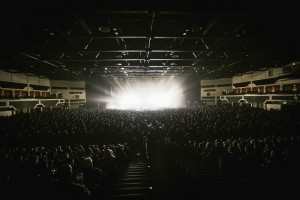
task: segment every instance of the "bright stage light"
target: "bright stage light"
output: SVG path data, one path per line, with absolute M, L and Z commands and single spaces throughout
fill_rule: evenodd
M 146 81 L 148 82 L 142 81 L 128 82 L 125 84 L 117 83 L 118 86 L 115 92 L 111 95 L 111 99 L 107 103 L 107 109 L 139 109 L 137 110 L 146 109 L 153 109 L 170 108 L 179 107 L 182 103 L 183 99 L 182 90 L 179 83 L 178 83 L 173 80 L 167 80 L 156 82 L 152 82 Z
M 139 96 L 135 94 L 134 95 L 131 91 L 131 94 L 125 95 L 127 94 L 122 95 L 120 100 L 119 103 L 120 106 L 118 106 L 122 109 L 128 109 L 137 107 L 141 106 L 142 101 L 141 100 Z

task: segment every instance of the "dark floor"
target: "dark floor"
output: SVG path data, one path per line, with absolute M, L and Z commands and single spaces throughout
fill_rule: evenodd
M 150 199 L 172 198 L 181 199 L 193 199 L 200 194 L 204 194 L 206 189 L 200 185 L 195 183 L 187 178 L 187 177 L 178 167 L 174 165 L 168 160 L 162 145 L 161 143 L 156 143 L 155 145 L 151 145 L 151 148 L 149 149 L 150 161 L 149 180 L 149 184 L 153 187 L 149 194 Z
M 289 177 L 285 176 L 283 181 L 282 177 L 280 180 L 270 176 L 266 182 L 263 178 L 259 178 L 258 181 L 250 183 L 239 180 L 230 182 L 228 182 L 228 177 L 222 177 L 222 175 L 217 175 L 214 181 L 209 183 L 205 180 L 199 179 L 197 181 L 187 177 L 183 170 L 170 161 L 167 156 L 162 144 L 157 142 L 153 144 L 149 150 L 150 159 L 149 180 L 149 185 L 152 189 L 149 194 L 149 200 L 164 199 L 182 199 L 186 200 L 193 199 L 209 198 L 218 199 L 246 199 L 275 198 L 292 199 L 300 197 L 299 191 L 300 180 L 294 177 Z M 281 182 L 279 186 L 278 182 Z

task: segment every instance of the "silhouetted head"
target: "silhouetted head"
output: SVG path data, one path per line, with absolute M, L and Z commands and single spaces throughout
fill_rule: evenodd
M 59 180 L 62 182 L 70 182 L 73 174 L 72 166 L 68 164 L 65 164 L 58 168 L 58 172 Z

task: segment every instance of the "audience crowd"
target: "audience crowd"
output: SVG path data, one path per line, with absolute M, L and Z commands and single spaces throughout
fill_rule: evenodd
M 262 188 L 254 187 L 256 183 L 265 184 L 280 183 L 292 177 L 299 177 L 300 138 L 299 134 L 300 122 L 300 113 L 297 109 L 287 110 L 273 110 L 269 111 L 245 107 L 217 106 L 203 106 L 198 108 L 185 108 L 150 111 L 129 111 L 88 109 L 58 110 L 29 113 L 22 113 L 9 117 L 0 117 L 0 163 L 1 168 L 0 177 L 7 199 L 26 199 L 57 198 L 66 197 L 76 199 L 93 199 L 100 198 L 110 190 L 112 184 L 126 167 L 130 158 L 142 149 L 145 141 L 149 139 L 149 146 L 158 143 L 163 143 L 170 162 L 182 169 L 186 176 L 197 182 L 213 184 L 217 178 L 223 178 L 223 183 L 241 183 L 258 190 Z M 273 184 L 273 189 L 283 184 Z
M 129 147 L 125 144 L 113 144 L 111 145 L 71 145 L 58 146 L 14 147 L 8 148 L 2 147 L 0 152 L 1 172 L 1 180 L 2 196 L 6 199 L 98 199 L 104 197 L 107 193 L 111 191 L 112 184 L 117 180 L 121 172 L 126 169 L 129 160 L 128 153 Z

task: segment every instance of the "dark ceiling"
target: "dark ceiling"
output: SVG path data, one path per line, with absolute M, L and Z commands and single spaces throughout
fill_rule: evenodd
M 189 2 L 185 5 L 164 4 L 133 6 L 119 2 L 115 4 L 85 3 L 73 5 L 42 2 L 34 5 L 26 4 L 11 5 L 2 9 L 1 17 L 0 46 L 0 68 L 5 70 L 22 72 L 44 76 L 54 79 L 100 79 L 104 77 L 126 77 L 131 78 L 152 77 L 189 76 L 204 78 L 210 78 L 231 77 L 237 74 L 279 66 L 283 66 L 291 62 L 300 60 L 300 54 L 299 7 L 295 4 L 284 5 L 280 4 L 261 4 L 257 5 L 218 3 L 194 5 Z

